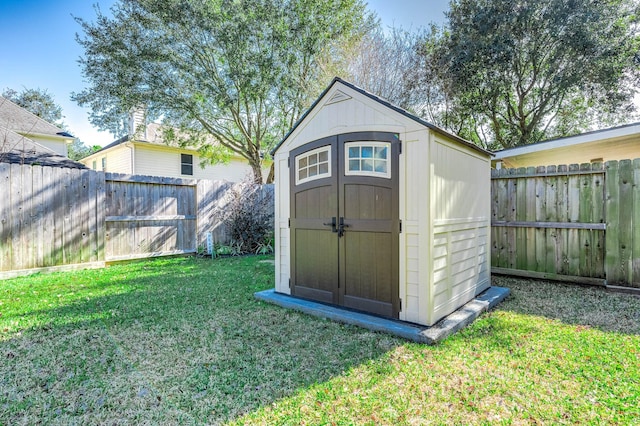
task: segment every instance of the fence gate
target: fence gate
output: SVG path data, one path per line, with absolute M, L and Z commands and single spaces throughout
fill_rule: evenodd
M 105 261 L 125 260 L 140 257 L 177 254 L 196 253 L 196 231 L 196 181 L 187 179 L 163 178 L 123 175 L 106 173 L 106 208 Z

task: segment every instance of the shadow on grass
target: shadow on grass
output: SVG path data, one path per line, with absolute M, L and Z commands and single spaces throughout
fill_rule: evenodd
M 324 382 L 358 365 L 378 358 L 404 342 L 395 338 L 281 309 L 255 300 L 253 293 L 273 286 L 273 267 L 262 256 L 219 260 L 178 259 L 161 263 L 147 262 L 104 270 L 101 295 L 80 297 L 66 305 L 25 312 L 10 318 L 0 318 L 5 323 L 28 325 L 0 343 L 0 389 L 0 424 L 44 423 L 102 423 L 113 421 L 157 423 L 217 423 L 232 419 L 294 393 L 314 383 Z M 88 278 L 101 280 L 100 275 L 86 273 Z M 82 281 L 84 275 L 77 273 L 73 276 Z M 108 295 L 110 285 L 116 289 Z
M 564 284 L 556 282 L 500 276 L 494 276 L 492 280 L 494 285 L 511 288 L 511 296 L 497 307 L 501 310 L 544 317 L 572 325 L 595 328 L 607 332 L 613 332 L 632 335 L 640 335 L 640 297 L 634 295 L 609 292 L 602 288 L 596 287 Z

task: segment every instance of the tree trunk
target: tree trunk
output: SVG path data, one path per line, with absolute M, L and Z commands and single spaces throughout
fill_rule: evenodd
M 260 185 L 263 184 L 262 173 L 262 162 L 258 155 L 258 158 L 253 158 L 249 159 L 249 162 L 252 169 L 254 181 L 255 183 Z
M 268 184 L 273 184 L 275 179 L 275 161 L 271 164 L 270 169 L 266 182 Z

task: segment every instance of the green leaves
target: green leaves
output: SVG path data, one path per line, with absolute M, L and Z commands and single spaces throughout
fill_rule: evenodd
M 360 36 L 358 32 L 365 15 L 365 6 L 361 0 L 321 0 L 317 1 L 269 0 L 210 1 L 160 0 L 120 0 L 113 8 L 113 19 L 98 11 L 95 23 L 77 19 L 85 35 L 77 40 L 85 49 L 85 56 L 79 60 L 90 87 L 73 96 L 79 104 L 91 106 L 93 124 L 116 133 L 123 132 L 123 114 L 139 104 L 147 105 L 150 117 L 161 117 L 167 125 L 207 136 L 205 144 L 221 146 L 246 158 L 253 167 L 256 180 L 261 178 L 261 152 L 268 149 L 281 138 L 318 93 L 317 86 L 328 81 L 318 64 L 319 59 L 326 60 L 326 52 L 347 39 Z
M 52 95 L 46 90 L 38 89 L 31 89 L 25 88 L 20 92 L 10 88 L 6 88 L 2 93 L 3 97 L 9 100 L 31 112 L 37 116 L 50 123 L 59 127 L 64 128 L 62 109 L 56 102 Z
M 433 48 L 420 51 L 425 58 L 438 64 L 437 76 L 445 93 L 452 102 L 447 111 L 459 109 L 463 112 L 461 130 L 462 136 L 482 140 L 489 148 L 503 148 L 535 142 L 546 138 L 578 133 L 595 124 L 609 124 L 602 112 L 617 111 L 621 120 L 632 101 L 639 70 L 634 61 L 639 46 L 636 32 L 638 3 L 633 0 L 613 0 L 602 2 L 587 0 L 562 1 L 558 0 L 531 1 L 527 0 L 458 0 L 451 3 L 448 31 L 440 36 Z M 465 112 L 471 116 L 480 112 L 480 121 L 464 117 Z

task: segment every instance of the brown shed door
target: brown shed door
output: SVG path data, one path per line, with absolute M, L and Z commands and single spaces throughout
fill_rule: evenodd
M 399 141 L 395 134 L 375 132 L 361 132 L 336 136 L 316 141 L 292 151 L 290 159 L 291 199 L 291 289 L 293 295 L 360 310 L 397 319 L 399 310 L 398 285 L 398 165 Z

